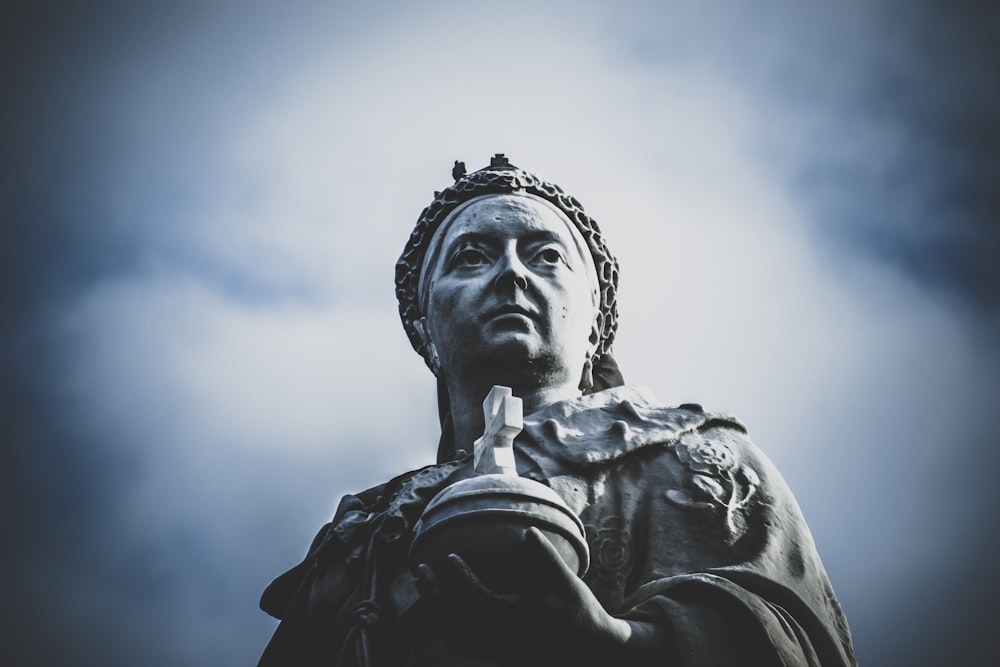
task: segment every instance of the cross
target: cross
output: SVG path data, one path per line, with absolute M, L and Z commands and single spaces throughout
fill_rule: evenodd
M 513 440 L 523 429 L 523 410 L 521 398 L 513 396 L 511 388 L 495 385 L 489 393 L 483 403 L 485 426 L 484 434 L 474 442 L 474 468 L 477 473 L 496 473 L 516 475 L 513 445 Z

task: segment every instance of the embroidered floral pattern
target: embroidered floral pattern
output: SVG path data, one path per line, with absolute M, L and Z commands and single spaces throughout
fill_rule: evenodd
M 586 525 L 586 531 L 590 542 L 591 568 L 597 577 L 620 588 L 624 587 L 626 578 L 632 566 L 631 538 L 620 517 L 608 516 L 598 525 Z
M 666 492 L 668 499 L 678 505 L 697 510 L 724 515 L 724 526 L 730 543 L 734 542 L 745 533 L 748 507 L 760 484 L 759 475 L 748 465 L 741 465 L 737 458 L 734 448 L 727 438 L 718 434 L 710 439 L 700 432 L 685 436 L 673 447 L 677 456 L 692 472 L 684 489 L 671 489 Z
M 695 444 L 679 444 L 677 448 L 678 456 L 696 472 L 716 475 L 729 470 L 735 466 L 735 457 L 731 448 L 726 444 L 700 438 Z

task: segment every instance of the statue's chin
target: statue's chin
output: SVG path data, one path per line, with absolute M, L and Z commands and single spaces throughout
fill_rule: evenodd
M 527 370 L 545 360 L 540 342 L 535 334 L 516 331 L 501 331 L 490 336 L 484 344 L 462 350 L 463 364 L 477 372 L 490 369 Z
M 566 350 L 549 345 L 539 336 L 533 332 L 501 331 L 495 333 L 487 340 L 460 350 L 453 360 L 449 375 L 473 379 L 478 382 L 508 386 L 519 392 L 530 391 L 541 388 L 579 382 L 580 368 L 573 369 L 568 367 L 564 358 L 567 354 Z

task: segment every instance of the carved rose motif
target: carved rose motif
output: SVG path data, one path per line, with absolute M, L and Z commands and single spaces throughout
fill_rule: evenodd
M 746 530 L 748 509 L 760 483 L 759 476 L 749 465 L 739 463 L 733 446 L 720 436 L 710 440 L 699 435 L 680 441 L 675 448 L 678 459 L 685 464 L 691 472 L 685 487 L 666 490 L 666 497 L 675 504 L 699 512 L 707 512 L 723 519 L 721 525 L 706 520 L 705 527 L 716 525 L 725 530 L 728 542 L 735 542 Z
M 591 553 L 592 567 L 599 578 L 617 585 L 622 585 L 628 569 L 631 565 L 631 559 L 630 534 L 622 527 L 623 521 L 618 517 L 607 517 L 599 526 L 587 525 L 587 532 L 591 537 Z
M 677 449 L 677 454 L 682 461 L 688 464 L 693 471 L 700 473 L 704 473 L 715 476 L 722 472 L 732 469 L 736 464 L 734 453 L 730 447 L 723 442 L 711 441 L 702 439 L 692 444 L 682 443 Z

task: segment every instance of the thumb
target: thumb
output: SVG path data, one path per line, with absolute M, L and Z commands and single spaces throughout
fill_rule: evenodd
M 551 540 L 538 527 L 532 526 L 525 531 L 524 539 L 527 547 L 536 558 L 540 566 L 545 570 L 545 574 L 558 581 L 572 582 L 578 578 L 577 572 L 568 564 Z

